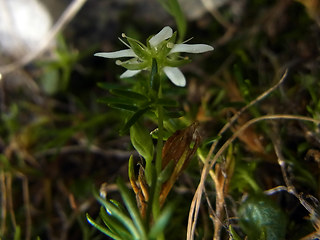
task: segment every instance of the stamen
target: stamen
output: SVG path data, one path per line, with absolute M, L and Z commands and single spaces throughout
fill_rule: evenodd
M 193 37 L 190 38 L 182 42 L 182 44 L 186 43 L 193 39 Z
M 128 44 L 123 40 L 119 37 L 118 39 L 126 46 L 129 48 L 131 48 L 129 44 Z
M 166 47 L 172 49 L 174 47 L 174 43 L 170 42 L 168 42 L 166 46 L 168 46 Z

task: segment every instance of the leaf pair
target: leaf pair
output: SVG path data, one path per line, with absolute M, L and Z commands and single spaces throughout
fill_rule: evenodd
M 115 88 L 113 88 L 108 91 L 114 96 L 110 97 L 105 97 L 98 99 L 98 102 L 106 104 L 110 107 L 122 110 L 125 110 L 133 113 L 126 122 L 120 132 L 123 133 L 128 131 L 141 117 L 149 112 L 149 113 L 153 114 L 158 106 L 161 106 L 165 108 L 170 108 L 177 107 L 177 103 L 176 101 L 164 98 L 155 98 L 151 92 L 150 96 L 139 93 L 131 90 L 127 90 Z M 181 113 L 165 111 L 167 118 L 174 117 L 180 117 Z M 106 84 L 100 84 L 99 86 L 104 87 L 102 88 L 107 88 Z M 155 82 L 159 80 L 154 80 L 153 82 L 156 86 L 153 87 L 157 88 L 157 84 Z

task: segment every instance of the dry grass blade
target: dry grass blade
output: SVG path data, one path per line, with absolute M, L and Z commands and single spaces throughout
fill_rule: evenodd
M 210 160 L 217 145 L 218 141 L 212 144 L 204 164 L 203 170 L 202 170 L 200 182 L 196 191 L 192 202 L 190 207 L 188 223 L 187 232 L 187 239 L 192 240 L 194 235 L 199 210 L 205 181 L 210 170 L 216 161 L 217 158 L 215 156 L 210 162 Z M 287 68 L 285 72 L 279 81 L 279 82 L 266 91 L 264 92 L 235 114 L 226 125 L 222 128 L 218 134 L 220 136 L 231 127 L 234 122 L 238 119 L 240 115 L 244 112 L 250 107 L 260 101 L 267 96 L 278 87 L 279 87 L 286 78 L 288 73 Z M 234 133 L 235 138 L 245 129 L 251 125 L 246 125 L 253 120 L 252 120 L 242 126 L 238 131 Z M 232 139 L 228 144 L 228 140 L 225 144 L 229 145 L 234 139 Z M 218 151 L 220 152 L 219 157 L 224 150 L 224 148 L 222 152 Z
M 268 120 L 284 120 L 282 119 L 290 120 L 305 121 L 312 122 L 316 124 L 320 124 L 320 120 L 316 120 L 312 118 L 302 116 L 292 115 L 284 115 L 278 114 L 280 115 L 268 115 L 252 119 L 245 124 L 226 141 L 218 151 L 213 158 L 209 164 L 207 165 L 208 167 L 203 169 L 202 171 L 201 180 L 204 179 L 202 185 L 200 185 L 201 181 L 200 182 L 197 189 L 195 196 L 193 200 L 192 205 L 193 207 L 195 201 L 199 201 L 200 202 L 203 189 L 204 185 L 204 181 L 206 178 L 210 169 L 213 167 L 219 157 L 221 157 L 224 152 L 233 141 L 238 138 L 241 133 L 247 128 L 253 124 L 254 124 L 261 121 Z M 201 193 L 200 198 L 196 198 L 199 194 L 200 193 Z M 192 234 L 191 238 L 188 237 L 187 239 L 193 239 L 193 235 Z M 191 212 L 194 209 L 190 209 L 190 211 L 192 214 L 195 212 Z M 288 192 L 292 192 L 289 188 Z M 194 219 L 193 222 L 196 222 L 196 219 Z

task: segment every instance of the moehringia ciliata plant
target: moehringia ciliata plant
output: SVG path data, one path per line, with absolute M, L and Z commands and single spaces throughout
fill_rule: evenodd
M 212 46 L 204 44 L 196 44 L 176 43 L 176 33 L 167 25 L 157 34 L 148 38 L 146 45 L 137 40 L 123 34 L 122 36 L 128 43 L 119 38 L 128 48 L 113 52 L 106 52 L 96 53 L 95 56 L 107 58 L 130 58 L 124 61 L 119 60 L 115 63 L 127 69 L 119 78 L 127 78 L 132 77 L 143 71 L 148 71 L 150 75 L 150 84 L 146 87 L 150 89 L 145 96 L 131 90 L 121 90 L 121 96 L 127 100 L 129 94 L 133 103 L 137 96 L 143 103 L 134 107 L 134 112 L 125 125 L 130 129 L 130 138 L 133 146 L 144 160 L 143 167 L 141 163 L 137 180 L 133 165 L 133 156 L 129 160 L 129 179 L 136 196 L 136 203 L 131 200 L 125 185 L 119 178 L 118 184 L 120 192 L 130 215 L 131 219 L 124 215 L 117 206 L 102 197 L 96 197 L 104 206 L 108 214 L 102 213 L 102 217 L 105 222 L 109 222 L 106 228 L 101 226 L 88 216 L 89 222 L 110 237 L 117 239 L 127 239 L 127 229 L 130 233 L 130 239 L 138 239 L 147 240 L 151 239 L 164 240 L 163 228 L 169 219 L 170 211 L 163 207 L 166 198 L 176 180 L 185 168 L 200 144 L 201 138 L 197 129 L 197 124 L 193 124 L 185 129 L 177 131 L 171 135 L 163 146 L 165 128 L 164 121 L 170 116 L 166 115 L 166 107 L 170 107 L 162 96 L 162 81 L 166 75 L 175 86 L 184 87 L 186 84 L 186 79 L 179 67 L 190 62 L 190 58 L 180 57 L 179 53 L 202 53 L 214 50 Z M 141 125 L 141 116 L 150 111 L 157 121 L 157 143 L 155 148 L 149 131 Z M 120 226 L 117 221 L 121 222 Z

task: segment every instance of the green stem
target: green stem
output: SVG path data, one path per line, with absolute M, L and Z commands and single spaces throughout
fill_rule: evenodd
M 160 182 L 158 180 L 156 183 L 155 192 L 154 196 L 155 196 L 153 203 L 153 211 L 154 221 L 155 219 L 156 221 L 160 214 L 160 196 L 161 186 L 162 186 Z M 163 240 L 165 239 L 164 234 L 163 232 L 157 236 L 157 240 Z
M 162 157 L 163 139 L 164 135 L 163 116 L 163 107 L 159 105 L 157 108 L 158 126 L 158 139 L 156 149 L 156 160 L 155 164 L 156 172 L 156 179 L 154 189 L 153 208 L 153 216 L 154 220 L 158 218 L 160 214 L 160 196 L 161 188 L 162 184 L 158 181 L 158 177 L 160 174 L 162 170 Z M 160 77 L 158 95 L 158 99 L 163 97 L 162 96 L 162 83 L 161 85 L 162 79 L 160 75 Z M 164 235 L 162 232 L 157 238 L 157 240 L 165 240 Z
M 163 107 L 159 105 L 157 110 L 158 112 L 158 138 L 156 150 L 156 170 L 158 177 L 161 172 L 162 168 L 162 157 L 163 139 L 164 134 L 163 119 Z M 160 84 L 159 93 L 159 99 L 161 96 L 161 86 Z
M 163 108 L 159 103 L 156 110 L 156 112 L 158 123 L 158 138 L 156 148 L 156 153 L 155 166 L 152 177 L 152 182 L 150 192 L 151 196 L 150 200 L 152 208 L 153 221 L 157 221 L 157 220 L 160 215 L 160 196 L 162 184 L 158 179 L 158 177 L 162 170 L 162 153 L 164 133 L 164 123 L 163 125 L 164 115 Z M 162 98 L 162 83 L 163 75 L 162 77 L 158 70 L 158 65 L 155 57 L 152 61 L 152 66 L 150 78 L 150 86 L 152 90 L 155 94 L 154 98 L 158 99 Z M 162 233 L 157 236 L 157 240 L 164 240 L 164 234 Z M 150 212 L 147 213 L 147 218 L 150 218 Z

